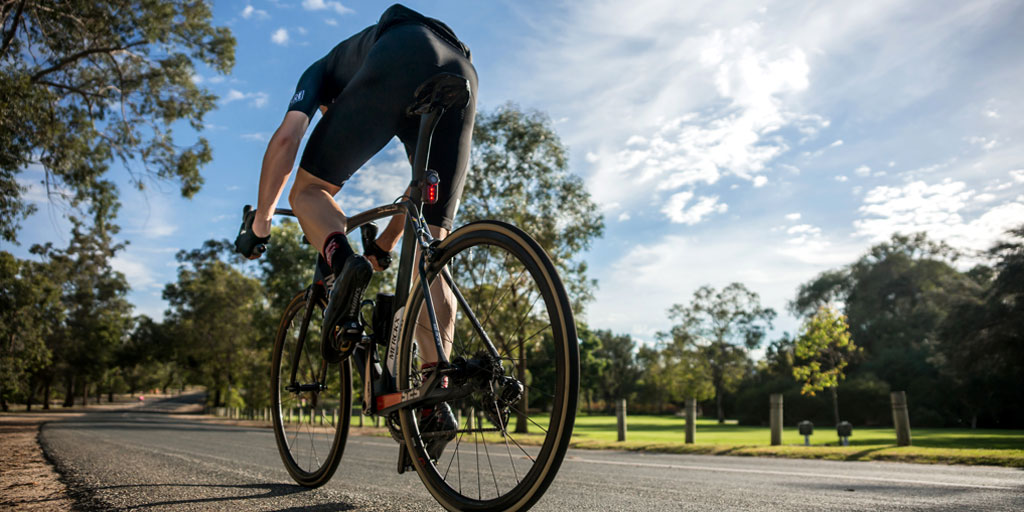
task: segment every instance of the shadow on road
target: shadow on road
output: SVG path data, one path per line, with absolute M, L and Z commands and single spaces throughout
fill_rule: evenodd
M 230 485 L 224 484 L 204 484 L 167 483 L 163 484 L 139 484 L 98 487 L 94 491 L 124 489 L 165 488 L 189 488 L 249 490 L 266 490 L 263 493 L 225 496 L 218 496 L 188 499 L 170 500 L 133 505 L 133 508 L 147 508 L 164 506 L 198 504 L 229 503 L 242 500 L 264 499 L 281 497 L 313 490 L 300 486 L 291 484 L 263 483 Z M 341 502 L 308 505 L 280 510 L 299 510 L 316 511 L 339 510 L 352 510 L 357 508 L 350 504 Z

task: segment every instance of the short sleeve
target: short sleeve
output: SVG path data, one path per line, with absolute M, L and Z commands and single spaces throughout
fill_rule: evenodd
M 311 119 L 321 103 L 319 98 L 324 81 L 325 67 L 325 59 L 320 59 L 307 68 L 301 76 L 289 104 L 288 111 L 300 111 L 306 114 Z

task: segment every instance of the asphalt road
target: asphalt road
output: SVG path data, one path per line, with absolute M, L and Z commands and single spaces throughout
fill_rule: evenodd
M 279 458 L 271 430 L 210 424 L 185 417 L 136 411 L 98 413 L 45 425 L 39 437 L 47 453 L 54 460 L 89 508 L 163 510 L 439 510 L 414 473 L 396 474 L 397 445 L 390 438 L 350 436 L 341 466 L 329 484 L 311 491 L 292 484 Z M 534 510 L 925 510 L 1024 510 L 1024 471 L 1004 468 L 797 460 L 741 457 L 646 454 L 611 451 L 570 450 L 555 482 Z

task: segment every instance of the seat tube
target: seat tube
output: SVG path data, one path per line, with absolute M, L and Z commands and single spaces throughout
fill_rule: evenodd
M 422 182 L 428 163 L 433 133 L 445 110 L 438 109 L 421 115 L 420 124 L 413 163 L 410 199 L 419 211 L 422 206 L 422 197 L 421 190 Z M 418 245 L 412 219 L 407 216 L 403 238 L 397 286 L 395 294 L 396 304 L 404 305 L 409 294 L 415 249 Z

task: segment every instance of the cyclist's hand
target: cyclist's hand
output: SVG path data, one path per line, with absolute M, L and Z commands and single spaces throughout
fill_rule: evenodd
M 243 218 L 239 233 L 234 243 L 236 252 L 249 259 L 258 259 L 266 249 L 266 244 L 270 238 L 269 234 L 264 237 L 257 236 L 253 233 L 252 226 L 256 212 L 250 205 L 246 205 L 243 209 Z

